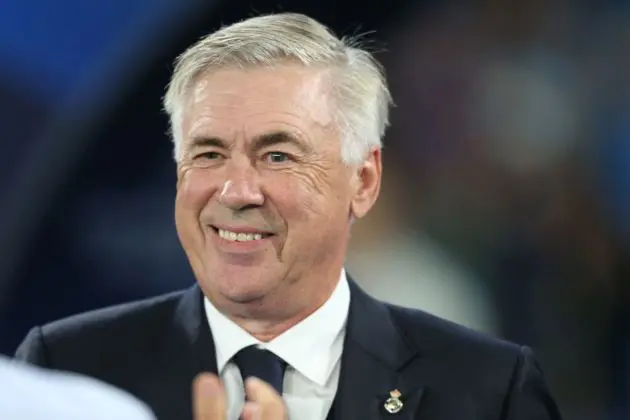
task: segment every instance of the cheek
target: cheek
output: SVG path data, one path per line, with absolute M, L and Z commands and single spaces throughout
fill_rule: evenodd
M 217 189 L 217 186 L 212 182 L 212 178 L 207 169 L 197 168 L 192 168 L 182 173 L 177 191 L 177 203 L 181 210 L 188 211 L 192 211 L 196 213 L 200 212 L 205 206 Z
M 349 205 L 345 192 L 341 188 L 341 179 L 337 180 L 330 173 L 311 173 L 290 174 L 283 182 L 277 181 L 274 185 L 276 195 L 282 204 L 283 216 L 288 219 L 306 222 L 324 223 L 328 220 L 333 220 L 342 214 Z

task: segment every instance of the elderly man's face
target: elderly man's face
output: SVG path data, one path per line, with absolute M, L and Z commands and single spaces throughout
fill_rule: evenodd
M 380 151 L 373 151 L 362 166 L 351 168 L 342 162 L 340 141 L 328 95 L 328 78 L 324 72 L 288 64 L 270 69 L 228 69 L 201 76 L 197 81 L 184 108 L 182 131 L 182 158 L 178 165 L 178 189 L 176 205 L 176 221 L 178 234 L 202 289 L 218 306 L 231 311 L 271 308 L 276 311 L 292 311 L 294 306 L 308 304 L 309 299 L 320 299 L 318 286 L 337 278 L 343 264 L 348 238 L 350 216 L 362 217 L 376 200 L 380 183 Z

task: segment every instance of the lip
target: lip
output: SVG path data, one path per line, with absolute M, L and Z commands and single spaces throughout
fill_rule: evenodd
M 225 239 L 219 236 L 218 229 L 223 229 L 225 228 L 216 226 L 208 226 L 213 241 L 219 250 L 231 254 L 250 254 L 262 251 L 268 247 L 271 243 L 273 235 L 271 235 L 263 231 L 259 231 L 251 228 L 247 229 L 231 230 L 235 228 L 224 229 L 236 233 L 257 233 L 269 235 L 257 240 L 245 241 L 233 241 Z

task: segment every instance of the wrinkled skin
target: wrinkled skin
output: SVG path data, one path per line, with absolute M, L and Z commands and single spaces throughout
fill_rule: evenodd
M 342 162 L 340 138 L 334 119 L 333 104 L 329 97 L 330 75 L 325 70 L 304 68 L 294 63 L 271 68 L 227 69 L 201 75 L 192 88 L 183 110 L 181 157 L 177 167 L 178 180 L 175 217 L 178 235 L 202 290 L 216 307 L 261 339 L 272 338 L 307 316 L 324 303 L 336 286 L 344 261 L 348 241 L 351 217 L 362 218 L 372 206 L 378 195 L 381 176 L 381 150 L 371 150 L 362 165 L 351 167 Z M 243 229 L 272 235 L 251 243 L 235 243 L 219 238 L 216 227 Z

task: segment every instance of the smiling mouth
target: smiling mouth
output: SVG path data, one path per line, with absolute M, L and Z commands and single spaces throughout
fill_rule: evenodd
M 260 240 L 268 238 L 274 234 L 259 232 L 235 232 L 223 229 L 218 228 L 214 226 L 210 226 L 215 233 L 220 237 L 225 240 L 236 242 L 248 242 Z

